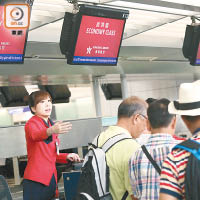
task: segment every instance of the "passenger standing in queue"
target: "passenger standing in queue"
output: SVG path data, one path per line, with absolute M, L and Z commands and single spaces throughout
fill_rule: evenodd
M 133 153 L 129 163 L 129 175 L 132 187 L 133 193 L 134 198 L 131 199 L 136 200 L 159 200 L 159 189 L 160 177 L 159 170 L 155 168 L 151 161 L 144 151 L 146 150 L 151 156 L 153 161 L 157 164 L 158 168 L 161 168 L 162 164 L 167 156 L 170 152 L 173 147 L 180 142 L 180 140 L 176 140 L 173 136 L 175 132 L 176 124 L 176 116 L 172 114 L 169 114 L 168 109 L 168 105 L 170 101 L 168 99 L 162 98 L 151 103 L 147 110 L 148 121 L 147 122 L 147 128 L 151 133 L 146 144 Z
M 98 139 L 98 146 L 101 147 L 108 139 L 113 137 L 119 134 L 124 133 L 129 139 L 121 141 L 112 147 L 106 154 L 106 158 L 110 171 L 109 185 L 109 189 L 114 200 L 123 200 L 121 199 L 131 200 L 133 195 L 131 185 L 128 174 L 129 160 L 132 155 L 140 146 L 135 139 L 139 137 L 140 135 L 146 128 L 147 109 L 148 105 L 144 100 L 136 96 L 132 96 L 122 101 L 118 108 L 118 120 L 116 125 L 108 127 L 105 131 L 101 133 Z
M 76 162 L 80 161 L 79 155 L 72 153 L 59 153 L 59 143 L 58 134 L 62 134 L 66 133 L 70 130 L 72 126 L 69 122 L 57 122 L 54 124 L 49 117 L 51 113 L 52 109 L 52 101 L 51 97 L 48 92 L 44 91 L 37 91 L 30 93 L 28 101 L 31 112 L 35 115 L 30 119 L 28 121 L 25 126 L 25 132 L 27 149 L 28 161 L 27 166 L 24 173 L 23 188 L 23 200 L 50 200 L 54 198 L 56 193 L 57 183 L 57 173 L 55 163 L 67 163 L 69 159 L 69 161 Z

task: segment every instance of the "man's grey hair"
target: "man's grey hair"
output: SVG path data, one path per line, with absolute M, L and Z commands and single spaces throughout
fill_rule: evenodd
M 130 97 L 122 101 L 123 102 L 119 105 L 118 112 L 118 119 L 121 118 L 127 117 L 128 118 L 132 116 L 133 115 L 137 114 L 141 114 L 145 116 L 147 115 L 147 109 L 148 105 L 144 100 L 139 98 L 140 97 L 133 96 L 131 97 Z

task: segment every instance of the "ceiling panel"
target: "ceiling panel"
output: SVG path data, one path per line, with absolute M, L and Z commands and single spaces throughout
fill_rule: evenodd
M 172 40 L 170 43 L 171 47 L 177 47 L 177 40 L 182 41 L 183 39 L 186 25 L 191 23 L 190 16 L 193 15 L 200 16 L 200 7 L 199 3 L 195 0 L 188 1 L 176 0 L 140 0 L 108 1 L 101 1 L 103 0 L 93 1 L 95 0 L 89 1 L 87 0 L 83 3 L 89 3 L 93 2 L 100 5 L 118 8 L 128 9 L 130 13 L 129 17 L 126 23 L 123 41 L 122 45 L 133 44 L 135 39 L 137 38 L 137 46 L 141 41 L 141 46 L 145 45 L 144 44 L 143 39 L 146 40 L 147 36 L 153 36 L 159 41 L 155 43 L 157 44 L 159 43 L 162 48 L 166 46 L 166 41 L 163 40 L 163 37 L 169 37 L 174 38 L 174 43 Z M 65 0 L 35 0 L 32 9 L 31 19 L 31 23 L 28 41 L 55 42 L 59 42 L 61 29 L 62 27 L 64 12 L 75 12 L 73 4 L 72 4 Z M 152 42 L 151 46 L 153 46 L 153 41 L 149 38 L 148 44 Z M 181 46 L 181 43 L 178 45 Z M 140 35 L 139 37 L 136 35 Z
M 169 2 L 182 4 L 194 6 L 199 6 L 200 8 L 200 2 L 196 0 L 188 0 L 190 1 L 186 0 L 159 0 L 162 1 Z
M 119 73 L 134 74 L 165 73 L 188 73 L 186 74 L 200 73 L 199 67 L 191 67 L 186 59 L 183 57 L 181 49 L 183 43 L 185 28 L 187 24 L 191 24 L 191 15 L 200 16 L 200 4 L 199 0 L 124 0 L 120 1 L 106 0 L 91 0 L 79 1 L 79 3 L 94 3 L 98 5 L 124 9 L 128 9 L 130 14 L 125 27 L 125 31 L 119 56 L 119 61 L 117 66 L 110 67 L 102 66 L 83 66 L 85 67 L 67 65 L 66 60 L 60 52 L 59 45 L 60 35 L 65 11 L 75 13 L 74 5 L 65 0 L 34 0 L 31 16 L 31 22 L 26 51 L 26 56 L 24 65 L 1 65 L 0 72 L 0 84 L 10 85 L 46 83 L 48 84 L 73 83 L 89 83 L 91 79 L 90 75 L 99 76 L 103 76 L 107 74 L 121 74 Z

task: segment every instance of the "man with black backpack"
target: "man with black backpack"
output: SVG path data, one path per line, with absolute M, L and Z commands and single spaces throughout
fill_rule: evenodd
M 174 148 L 165 161 L 162 166 L 161 178 L 160 183 L 160 200 L 177 200 L 181 199 L 192 200 L 200 200 L 200 80 L 190 83 L 184 83 L 180 85 L 179 92 L 179 101 L 173 101 L 169 104 L 168 109 L 170 113 L 177 114 L 181 115 L 183 121 L 193 136 L 190 139 L 183 142 L 174 147 Z
M 106 131 L 101 133 L 98 140 L 98 146 L 102 146 L 107 140 L 119 134 L 125 134 L 129 138 L 119 142 L 112 147 L 106 154 L 107 163 L 109 167 L 110 171 L 110 182 L 109 187 L 113 200 L 131 200 L 132 192 L 130 182 L 128 175 L 128 162 L 132 154 L 141 146 L 137 143 L 134 139 L 140 136 L 140 135 L 146 127 L 147 109 L 148 105 L 144 100 L 134 96 L 135 97 L 130 97 L 126 99 L 119 105 L 118 110 L 118 121 L 116 126 L 110 126 Z
M 105 131 L 99 134 L 94 140 L 90 146 L 89 150 L 84 159 L 84 162 L 82 168 L 77 191 L 76 200 L 132 200 L 132 192 L 130 182 L 128 175 L 128 162 L 132 154 L 138 149 L 140 145 L 135 140 L 146 128 L 146 111 L 148 106 L 145 101 L 137 97 L 133 96 L 126 99 L 119 105 L 118 112 L 118 120 L 116 125 L 108 127 Z

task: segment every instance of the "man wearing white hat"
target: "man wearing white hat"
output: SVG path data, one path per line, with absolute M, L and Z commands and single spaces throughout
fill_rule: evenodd
M 163 162 L 160 183 L 160 195 L 159 200 L 173 200 L 186 199 L 186 195 L 185 190 L 186 186 L 185 183 L 186 167 L 188 163 L 188 159 L 191 154 L 188 151 L 179 149 L 174 149 L 168 156 L 164 163 Z M 174 114 L 179 114 L 187 127 L 192 134 L 193 135 L 191 139 L 197 141 L 195 142 L 200 142 L 200 80 L 190 83 L 184 83 L 180 85 L 179 92 L 179 100 L 170 102 L 168 107 L 169 113 Z M 197 194 L 200 189 L 198 184 L 197 189 Z M 197 169 L 196 174 L 200 170 L 200 169 Z M 198 197 L 195 199 L 199 199 Z

